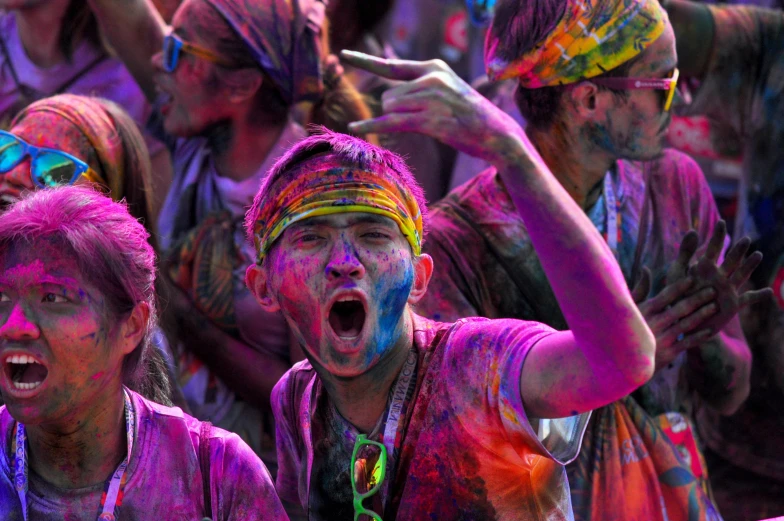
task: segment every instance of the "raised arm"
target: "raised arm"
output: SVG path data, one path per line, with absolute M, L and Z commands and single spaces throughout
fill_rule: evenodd
M 356 53 L 343 52 L 342 57 L 351 64 L 386 77 L 407 82 L 386 92 L 383 99 L 384 116 L 351 125 L 352 130 L 360 132 L 406 131 L 426 134 L 471 155 L 487 160 L 496 167 L 523 220 L 570 329 L 547 337 L 531 349 L 522 371 L 521 389 L 526 409 L 531 416 L 549 418 L 566 416 L 600 407 L 627 395 L 650 378 L 654 368 L 654 339 L 628 290 L 623 276 L 611 252 L 591 222 L 555 178 L 523 131 L 515 121 L 476 92 L 441 61 L 417 62 L 378 59 Z
M 151 63 L 152 56 L 161 49 L 166 29 L 166 25 L 150 0 L 87 0 L 96 16 L 103 32 L 117 55 L 122 59 L 149 101 L 154 101 L 156 94 L 153 78 L 154 70 Z

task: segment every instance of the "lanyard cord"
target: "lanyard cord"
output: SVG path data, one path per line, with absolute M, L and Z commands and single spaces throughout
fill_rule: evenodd
M 618 245 L 621 239 L 619 235 L 619 223 L 620 219 L 619 208 L 619 202 L 616 197 L 610 172 L 605 175 L 604 182 L 604 195 L 607 217 L 607 224 L 606 239 L 608 245 L 616 259 L 619 259 Z
M 120 506 L 122 502 L 123 491 L 127 477 L 127 468 L 129 464 L 133 448 L 135 429 L 135 418 L 132 405 L 128 393 L 124 390 L 127 447 L 127 455 L 114 472 L 102 497 L 100 506 L 101 512 L 98 517 L 98 521 L 115 521 L 114 511 L 116 506 Z M 17 423 L 16 446 L 14 451 L 15 471 L 15 484 L 20 501 L 24 520 L 28 521 L 27 502 L 28 480 L 28 471 L 26 445 L 26 429 L 22 423 Z
M 383 487 L 383 500 L 385 509 L 389 499 L 390 482 L 394 479 L 394 470 L 399 455 L 395 452 L 402 443 L 402 432 L 399 428 L 405 412 L 403 408 L 407 395 L 415 373 L 417 362 L 417 353 L 415 349 L 411 349 L 396 382 L 385 425 L 383 443 L 387 450 L 388 459 L 386 477 Z

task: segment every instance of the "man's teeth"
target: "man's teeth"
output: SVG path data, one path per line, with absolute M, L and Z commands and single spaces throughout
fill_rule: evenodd
M 20 364 L 39 364 L 33 357 L 26 355 L 15 355 L 10 357 L 6 361 L 7 363 Z
M 359 299 L 355 297 L 351 296 L 345 296 L 343 297 L 339 297 L 337 300 L 337 302 L 348 302 L 359 301 Z
M 37 388 L 42 382 L 40 381 L 38 382 L 27 383 L 17 382 L 13 382 L 14 387 L 21 390 L 31 390 Z

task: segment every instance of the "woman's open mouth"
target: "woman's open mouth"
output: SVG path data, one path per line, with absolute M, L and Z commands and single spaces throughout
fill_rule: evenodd
M 32 357 L 28 355 L 13 355 L 5 358 L 4 368 L 6 376 L 16 390 L 23 391 L 29 391 L 35 389 L 41 385 L 48 376 L 48 370 L 42 364 Z
M 332 306 L 329 313 L 329 323 L 335 333 L 339 338 L 348 339 L 356 339 L 361 333 L 364 325 L 366 314 L 363 304 L 357 297 L 347 296 L 338 299 Z

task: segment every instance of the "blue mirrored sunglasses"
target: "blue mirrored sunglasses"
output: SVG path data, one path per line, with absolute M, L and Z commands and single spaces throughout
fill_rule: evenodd
M 54 149 L 36 147 L 27 143 L 13 134 L 5 131 L 0 131 L 0 173 L 6 173 L 15 167 L 26 157 L 31 157 L 31 176 L 34 184 L 41 188 L 74 184 L 83 174 L 91 180 L 96 180 L 97 178 L 88 165 L 83 161 L 67 153 Z

